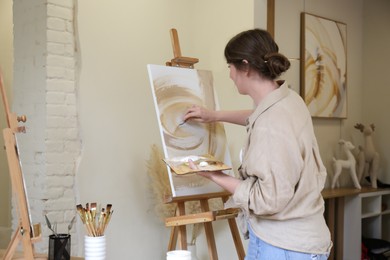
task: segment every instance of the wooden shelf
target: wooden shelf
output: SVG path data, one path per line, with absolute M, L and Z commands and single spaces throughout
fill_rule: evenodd
M 344 214 L 345 218 L 344 225 L 344 249 L 345 255 L 344 259 L 360 259 L 361 251 L 360 247 L 362 237 L 389 240 L 390 236 L 389 228 L 390 224 L 390 211 L 389 207 L 390 199 L 390 189 L 381 189 L 365 188 L 359 194 L 352 196 L 345 197 L 345 207 Z
M 361 194 L 364 193 L 376 192 L 381 191 L 387 191 L 390 189 L 375 189 L 371 187 L 365 186 L 361 188 L 363 189 L 350 188 L 330 189 L 324 189 L 322 192 L 322 196 L 326 199 L 332 198 L 343 197 Z
M 361 189 L 351 188 L 329 189 L 323 189 L 322 194 L 325 201 L 325 218 L 331 233 L 331 237 L 334 245 L 328 260 L 339 259 L 359 259 L 358 255 L 360 251 L 361 235 L 364 233 L 372 233 L 379 237 L 379 233 L 385 239 L 390 237 L 389 229 L 390 223 L 390 189 L 376 189 L 365 186 Z M 385 208 L 381 209 L 384 204 Z
M 23 253 L 21 252 L 16 252 L 13 257 L 12 259 L 14 260 L 19 259 L 19 260 L 24 259 Z M 36 254 L 36 257 L 43 258 L 43 259 L 48 258 L 47 254 Z M 4 254 L 5 254 L 6 249 L 0 249 L 0 259 L 2 259 Z M 74 260 L 84 260 L 84 258 L 80 257 L 73 257 L 73 256 L 69 259 Z

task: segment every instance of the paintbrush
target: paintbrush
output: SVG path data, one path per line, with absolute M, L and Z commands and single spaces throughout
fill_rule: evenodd
M 112 206 L 112 204 L 107 204 L 106 209 L 106 214 L 103 228 L 103 232 L 106 228 L 106 226 L 107 226 L 110 219 L 111 214 L 112 214 L 111 210 Z
M 80 204 L 76 206 L 77 210 L 82 221 L 87 230 L 87 232 L 88 236 L 92 236 L 92 233 L 90 229 L 88 224 L 87 223 L 86 217 L 85 210 L 82 206 L 81 204 Z
M 99 235 L 103 235 L 103 226 L 106 215 L 104 207 L 103 209 L 102 207 L 101 212 L 99 216 L 98 227 L 98 231 Z
M 91 233 L 92 231 L 93 236 L 96 236 L 96 232 L 94 226 L 91 212 L 89 208 L 89 206 L 85 211 L 87 225 L 89 226 Z
M 92 223 L 94 227 L 95 231 L 96 229 L 96 220 L 95 222 L 96 216 L 96 207 L 97 203 L 91 203 L 91 210 L 90 208 L 91 213 Z
M 113 204 L 107 204 L 106 208 L 106 212 L 109 213 L 111 211 L 112 205 Z
M 77 212 L 78 212 L 81 219 L 84 225 L 86 223 L 85 218 L 83 213 L 83 209 L 81 204 L 77 204 L 79 205 L 76 205 Z
M 108 225 L 110 221 L 111 217 L 113 213 L 113 209 L 112 211 L 106 213 L 106 216 L 103 228 L 103 234 Z

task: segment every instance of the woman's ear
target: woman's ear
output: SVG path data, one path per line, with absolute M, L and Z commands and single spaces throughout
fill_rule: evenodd
M 244 72 L 248 75 L 249 75 L 250 69 L 249 62 L 245 59 L 243 59 L 242 62 L 244 64 L 243 69 L 244 67 Z

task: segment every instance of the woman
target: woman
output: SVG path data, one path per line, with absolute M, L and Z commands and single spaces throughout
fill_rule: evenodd
M 183 120 L 196 120 L 202 122 L 223 121 L 237 124 L 246 125 L 248 135 L 239 172 L 239 179 L 226 175 L 221 172 L 202 172 L 198 174 L 213 181 L 232 193 L 231 199 L 227 202 L 226 207 L 241 207 L 239 223 L 245 237 L 250 239 L 246 259 L 250 260 L 277 259 L 327 259 L 332 245 L 330 234 L 324 219 L 324 203 L 321 193 L 325 183 L 326 171 L 321 159 L 310 115 L 305 104 L 298 94 L 290 90 L 285 82 L 275 80 L 290 67 L 290 62 L 286 57 L 278 52 L 278 47 L 268 32 L 260 29 L 253 29 L 238 34 L 229 41 L 225 49 L 225 57 L 230 69 L 230 77 L 234 82 L 240 95 L 250 95 L 255 105 L 254 111 L 210 111 L 197 106 L 189 108 Z M 192 162 L 191 167 L 197 167 Z

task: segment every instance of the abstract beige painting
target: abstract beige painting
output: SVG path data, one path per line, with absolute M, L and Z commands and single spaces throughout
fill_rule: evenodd
M 183 123 L 183 117 L 189 107 L 193 105 L 199 105 L 213 110 L 218 109 L 218 105 L 216 95 L 213 86 L 213 77 L 211 71 L 182 68 L 157 65 L 148 65 L 149 78 L 156 111 L 157 119 L 160 131 L 165 159 L 210 155 L 227 165 L 231 166 L 231 161 L 226 139 L 224 127 L 222 123 L 200 123 L 193 120 L 189 120 Z M 168 172 L 171 186 L 172 196 L 176 197 L 214 193 L 224 191 L 219 186 L 205 178 L 194 174 L 179 175 L 172 172 L 168 166 Z M 233 170 L 223 171 L 227 174 L 233 175 Z
M 347 118 L 347 40 L 346 24 L 306 13 L 302 13 L 301 19 L 301 93 L 313 117 L 336 118 Z

